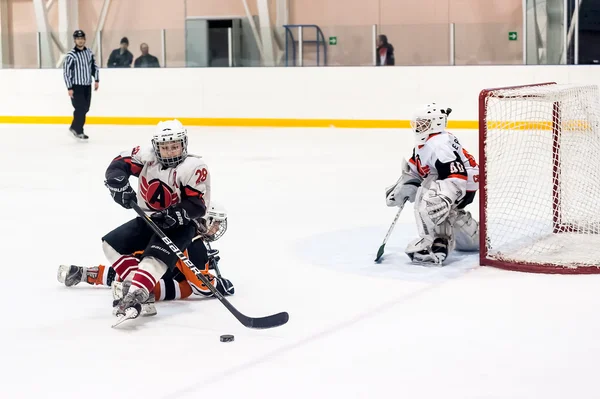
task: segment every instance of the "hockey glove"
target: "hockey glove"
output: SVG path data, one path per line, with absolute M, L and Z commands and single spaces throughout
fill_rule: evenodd
M 116 202 L 125 208 L 130 209 L 137 200 L 136 192 L 130 185 L 127 176 L 118 176 L 116 177 L 111 177 L 105 181 L 105 186 L 109 189 L 114 200 Z
M 386 203 L 388 207 L 403 206 L 406 201 L 413 203 L 416 197 L 417 191 L 421 184 L 421 179 L 414 175 L 405 159 L 402 159 L 402 175 L 394 185 L 386 188 Z
M 419 185 L 420 187 L 420 182 L 416 179 L 405 183 L 389 187 L 386 190 L 386 203 L 388 207 L 401 206 L 403 205 L 405 201 L 414 202 Z
M 182 226 L 187 225 L 191 220 L 188 215 L 186 210 L 176 205 L 174 205 L 163 210 L 159 212 L 154 213 L 149 217 L 160 227 L 166 230 Z
M 220 292 L 222 296 L 234 295 L 235 291 L 234 287 L 230 280 L 218 276 L 214 278 L 217 280 L 216 290 Z

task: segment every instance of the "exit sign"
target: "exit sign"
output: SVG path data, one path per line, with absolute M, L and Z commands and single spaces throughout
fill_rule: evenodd
M 329 37 L 329 45 L 337 45 L 337 37 L 331 36 L 333 37 Z
M 508 37 L 509 41 L 516 41 L 518 38 L 518 33 L 513 31 L 508 33 Z

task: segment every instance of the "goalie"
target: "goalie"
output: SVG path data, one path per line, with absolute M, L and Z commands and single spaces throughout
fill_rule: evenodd
M 478 187 L 479 169 L 476 161 L 462 146 L 455 136 L 446 131 L 447 119 L 452 109 L 444 109 L 433 103 L 418 109 L 410 123 L 415 135 L 415 145 L 410 161 L 402 160 L 402 175 L 394 185 L 386 189 L 386 197 L 387 207 L 403 206 L 406 201 L 415 203 L 414 211 L 419 237 L 408 244 L 405 252 L 413 262 L 429 264 L 442 264 L 454 249 L 465 251 L 479 251 L 479 225 L 465 209 L 473 200 Z

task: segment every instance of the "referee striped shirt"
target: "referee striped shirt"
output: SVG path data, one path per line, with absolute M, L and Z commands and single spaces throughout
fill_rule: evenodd
M 64 79 L 68 90 L 72 89 L 73 85 L 92 85 L 92 76 L 97 81 L 99 81 L 99 69 L 96 63 L 95 58 L 91 50 L 85 47 L 80 51 L 76 46 L 65 56 L 63 71 Z

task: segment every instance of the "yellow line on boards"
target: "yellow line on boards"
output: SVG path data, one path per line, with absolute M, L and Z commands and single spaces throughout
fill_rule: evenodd
M 211 126 L 234 127 L 272 127 L 325 128 L 329 127 L 342 128 L 394 128 L 401 129 L 410 128 L 410 122 L 406 120 L 360 120 L 338 119 L 289 119 L 267 118 L 188 118 L 178 118 L 185 126 Z M 118 117 L 88 116 L 85 124 L 124 125 L 154 125 L 163 120 L 172 119 L 168 117 Z M 0 124 L 71 124 L 72 116 L 0 116 Z M 478 129 L 478 121 L 449 121 L 448 129 Z

